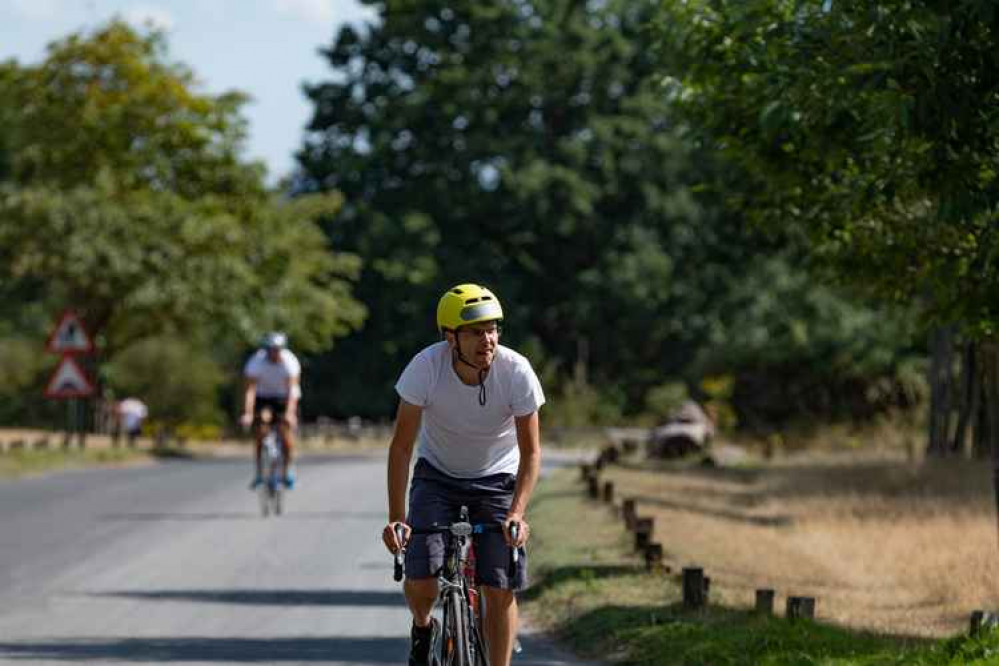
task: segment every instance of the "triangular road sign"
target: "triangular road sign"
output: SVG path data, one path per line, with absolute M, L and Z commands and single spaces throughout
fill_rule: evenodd
M 93 352 L 93 344 L 80 318 L 72 310 L 66 310 L 62 315 L 57 325 L 50 336 L 46 344 L 46 349 L 52 353 L 71 354 L 77 353 L 86 354 Z
M 87 377 L 85 373 L 71 356 L 64 356 L 59 365 L 51 377 L 45 389 L 45 396 L 49 398 L 76 398 L 90 396 L 94 391 L 94 386 Z

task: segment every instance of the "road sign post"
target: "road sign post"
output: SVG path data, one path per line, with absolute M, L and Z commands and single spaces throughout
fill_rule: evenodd
M 86 401 L 95 391 L 95 386 L 76 359 L 79 356 L 93 354 L 94 345 L 80 317 L 73 310 L 66 310 L 62 314 L 46 343 L 46 351 L 61 355 L 61 360 L 46 385 L 45 394 L 46 398 L 67 400 L 67 420 L 64 446 L 68 448 L 71 444 L 73 432 L 78 433 L 80 449 L 85 448 L 85 423 Z

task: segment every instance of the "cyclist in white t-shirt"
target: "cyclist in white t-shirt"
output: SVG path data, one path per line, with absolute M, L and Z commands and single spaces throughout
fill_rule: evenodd
M 260 415 L 263 408 L 269 408 L 277 419 L 283 445 L 283 467 L 285 485 L 290 489 L 294 487 L 295 479 L 292 463 L 294 443 L 294 429 L 297 424 L 297 406 L 301 396 L 300 381 L 301 367 L 298 359 L 287 347 L 287 336 L 281 332 L 270 332 L 263 337 L 260 348 L 249 359 L 244 368 L 245 389 L 244 396 L 244 409 L 240 420 L 244 427 L 255 426 L 255 475 L 250 489 L 258 487 L 262 483 L 261 452 L 264 430 L 261 426 Z
M 412 359 L 395 385 L 400 399 L 388 461 L 388 522 L 381 537 L 393 554 L 400 549 L 394 527 L 402 525 L 406 547 L 406 579 L 404 590 L 413 618 L 410 666 L 427 665 L 431 626 L 431 610 L 437 594 L 436 573 L 444 563 L 441 534 L 411 534 L 412 528 L 455 522 L 460 505 L 468 506 L 472 523 L 502 523 L 503 531 L 475 535 L 476 579 L 482 586 L 487 608 L 485 628 L 492 666 L 509 666 L 516 631 L 517 607 L 514 591 L 526 585 L 526 553 L 522 550 L 530 531 L 524 515 L 540 471 L 539 409 L 545 400 L 539 380 L 525 357 L 499 343 L 502 306 L 492 291 L 475 284 L 461 284 L 445 292 L 437 307 L 437 325 L 444 339 L 424 349 Z M 419 446 L 407 508 L 405 499 L 413 448 L 418 438 Z M 510 573 L 510 546 L 520 549 L 521 567 Z M 516 541 L 511 540 L 510 524 L 521 525 Z

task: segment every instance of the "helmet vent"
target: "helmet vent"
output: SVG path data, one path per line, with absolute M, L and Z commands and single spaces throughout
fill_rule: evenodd
M 456 289 L 452 289 L 452 293 L 454 293 L 460 295 L 463 293 L 461 289 L 455 288 Z
M 471 298 L 466 301 L 466 305 L 476 303 L 484 299 L 477 297 L 475 298 Z

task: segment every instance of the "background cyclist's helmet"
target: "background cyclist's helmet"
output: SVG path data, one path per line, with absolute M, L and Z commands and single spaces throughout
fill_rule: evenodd
M 288 341 L 287 335 L 285 333 L 278 331 L 273 331 L 264 335 L 261 341 L 261 347 L 266 348 L 274 348 L 283 349 L 287 347 Z
M 455 330 L 462 326 L 491 321 L 500 321 L 503 317 L 503 312 L 499 299 L 488 289 L 472 282 L 455 286 L 444 293 L 439 302 L 437 310 L 437 322 L 438 330 L 442 333 L 447 330 Z

